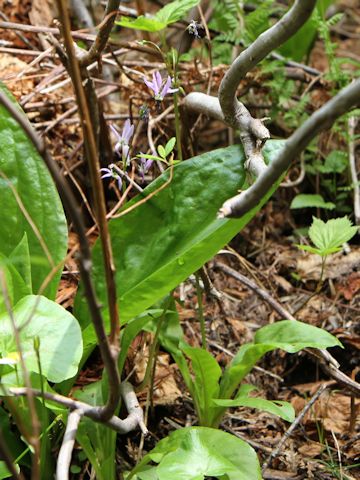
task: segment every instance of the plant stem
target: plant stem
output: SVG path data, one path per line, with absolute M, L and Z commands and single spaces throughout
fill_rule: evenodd
M 72 39 L 70 21 L 67 8 L 67 0 L 57 0 L 56 3 L 58 7 L 68 61 L 67 67 L 72 80 L 79 111 L 83 133 L 86 156 L 88 163 L 97 219 L 102 247 L 110 322 L 110 337 L 108 341 L 102 320 L 94 324 L 103 361 L 109 377 L 109 396 L 106 404 L 103 408 L 101 415 L 104 421 L 109 420 L 113 415 L 119 403 L 120 395 L 120 380 L 117 368 L 117 360 L 119 352 L 119 343 L 120 325 L 117 304 L 117 297 L 115 281 L 115 268 L 111 243 L 106 216 L 106 208 L 105 197 L 99 171 L 100 167 L 98 153 L 87 100 L 84 89 L 82 75 Z
M 205 323 L 203 311 L 202 292 L 202 290 L 200 286 L 200 276 L 199 272 L 195 272 L 196 283 L 196 287 L 198 306 L 198 315 L 200 324 L 202 343 L 202 348 L 206 350 L 207 348 L 206 336 Z
M 144 377 L 141 383 L 135 388 L 135 392 L 141 391 L 147 386 L 150 379 L 152 370 L 153 370 L 153 366 L 156 361 L 157 353 L 157 348 L 158 340 L 161 328 L 166 317 L 166 313 L 169 307 L 172 296 L 172 294 L 170 294 L 162 313 L 158 321 L 153 341 L 150 348 L 149 357 Z
M 175 127 L 177 146 L 178 154 L 178 158 L 181 162 L 183 159 L 182 151 L 181 138 L 181 125 L 179 108 L 178 101 L 178 96 L 175 92 L 174 97 L 174 103 L 175 123 Z

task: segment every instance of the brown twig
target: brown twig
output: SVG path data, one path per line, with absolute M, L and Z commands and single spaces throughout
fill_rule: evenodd
M 117 359 L 119 352 L 119 341 L 120 325 L 117 307 L 115 277 L 115 269 L 110 238 L 106 216 L 106 208 L 104 192 L 100 176 L 100 164 L 88 106 L 84 90 L 80 68 L 76 55 L 72 38 L 66 0 L 57 0 L 60 17 L 63 30 L 65 47 L 68 58 L 68 67 L 73 84 L 80 114 L 84 138 L 85 149 L 89 167 L 97 220 L 100 233 L 106 281 L 111 330 L 108 342 L 103 322 L 94 324 L 99 340 L 101 337 L 101 352 L 105 366 L 109 376 L 109 395 L 107 403 L 104 407 L 102 415 L 104 420 L 110 418 L 118 406 L 120 394 L 120 380 L 117 368 Z
M 262 467 L 263 473 L 269 466 L 271 461 L 278 455 L 282 448 L 284 444 L 291 435 L 296 428 L 316 401 L 324 392 L 328 387 L 325 385 L 321 385 L 319 388 L 302 410 L 291 425 L 287 430 L 279 442 L 276 447 L 271 453 L 265 462 Z
M 87 54 L 81 58 L 80 63 L 82 67 L 87 66 L 95 60 L 99 61 L 102 52 L 105 48 L 109 38 L 112 28 L 113 27 L 120 3 L 120 0 L 108 0 L 104 14 L 104 18 L 98 27 L 99 29 L 95 40 Z

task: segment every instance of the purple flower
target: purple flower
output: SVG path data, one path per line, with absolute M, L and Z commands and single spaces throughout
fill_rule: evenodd
M 114 169 L 114 164 L 110 164 L 108 168 L 101 168 L 100 170 L 101 172 L 105 172 L 101 177 L 102 179 L 107 178 L 113 178 L 117 180 L 119 190 L 123 189 L 122 188 L 122 180 L 120 176 Z
M 142 182 L 144 182 L 144 177 L 151 167 L 153 163 L 153 160 L 141 157 L 139 161 L 139 165 L 138 168 L 140 176 L 141 176 Z
M 134 132 L 134 125 L 131 124 L 129 119 L 127 119 L 123 127 L 121 135 L 116 128 L 112 125 L 109 126 L 116 137 L 117 141 L 115 148 L 115 152 L 121 157 L 124 164 L 126 165 L 128 160 L 130 145 L 130 140 Z
M 154 92 L 154 97 L 156 101 L 162 101 L 167 94 L 175 93 L 179 90 L 171 88 L 172 79 L 169 75 L 165 81 L 159 72 L 159 70 L 153 73 L 153 82 L 144 79 L 145 84 Z

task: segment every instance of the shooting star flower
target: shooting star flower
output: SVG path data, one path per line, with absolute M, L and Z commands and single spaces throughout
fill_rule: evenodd
M 143 183 L 144 181 L 144 177 L 151 167 L 153 163 L 153 160 L 141 157 L 139 161 L 139 163 L 138 170 L 142 180 Z
M 123 189 L 122 188 L 122 180 L 119 174 L 115 171 L 114 166 L 114 164 L 110 164 L 108 168 L 101 168 L 100 171 L 105 173 L 101 176 L 102 179 L 109 178 L 113 178 L 117 180 L 117 182 L 119 190 Z
M 134 124 L 133 126 L 128 118 L 123 127 L 121 135 L 116 128 L 111 124 L 110 127 L 115 136 L 117 140 L 115 147 L 115 152 L 121 157 L 125 166 L 127 163 L 129 154 L 130 146 L 130 140 L 134 132 Z
M 152 82 L 146 79 L 144 79 L 145 84 L 153 91 L 155 100 L 161 102 L 167 94 L 177 93 L 178 89 L 170 88 L 172 83 L 172 79 L 169 75 L 165 81 L 159 72 L 160 71 L 153 72 L 153 80 Z

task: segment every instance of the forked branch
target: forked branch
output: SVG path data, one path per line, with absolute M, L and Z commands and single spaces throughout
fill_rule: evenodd
M 287 169 L 290 165 L 293 159 L 297 157 L 306 147 L 316 135 L 332 126 L 335 121 L 353 107 L 360 104 L 360 79 L 359 79 L 342 90 L 333 98 L 317 111 L 300 127 L 289 138 L 278 156 L 260 176 L 251 187 L 225 202 L 219 212 L 219 217 L 241 217 L 257 205 L 265 194 Z

